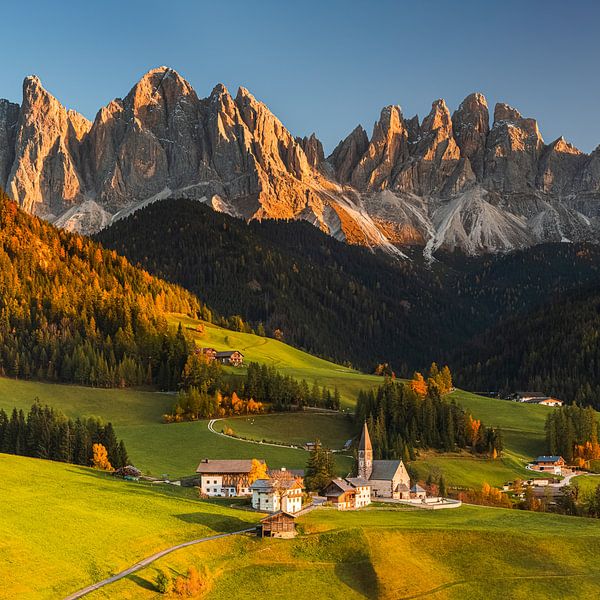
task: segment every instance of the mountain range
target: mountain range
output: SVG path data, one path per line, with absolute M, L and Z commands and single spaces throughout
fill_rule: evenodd
M 200 98 L 188 82 L 167 66 L 147 72 L 123 99 L 115 99 L 97 113 L 94 123 L 61 105 L 33 75 L 24 80 L 22 105 L 0 99 L 0 186 L 24 209 L 69 230 L 91 234 L 145 205 L 171 196 L 202 201 L 215 210 L 246 219 L 304 219 L 339 240 L 380 249 L 404 257 L 403 247 L 416 246 L 429 258 L 436 252 L 459 250 L 470 255 L 513 250 L 544 242 L 599 241 L 600 148 L 587 155 L 561 138 L 546 145 L 534 119 L 526 118 L 507 104 L 496 104 L 491 125 L 487 102 L 483 94 L 470 94 L 452 114 L 443 100 L 435 100 L 426 118 L 405 118 L 399 106 L 384 107 L 370 137 L 360 124 L 326 157 L 317 136 L 295 138 L 267 108 L 242 87 L 234 97 L 219 83 L 206 98 Z

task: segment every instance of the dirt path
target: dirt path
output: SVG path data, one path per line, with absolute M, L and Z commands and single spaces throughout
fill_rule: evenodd
M 222 419 L 211 419 L 208 423 L 208 427 L 209 431 L 215 434 L 231 439 L 242 442 L 266 446 L 270 446 L 283 448 L 287 448 L 306 452 L 306 450 L 297 446 L 276 443 L 264 442 L 256 440 L 246 439 L 239 438 L 235 436 L 225 434 L 214 429 L 214 426 L 217 421 L 224 420 Z
M 66 597 L 65 600 L 74 600 L 82 597 L 105 586 L 121 579 L 149 565 L 153 562 L 162 557 L 179 549 L 204 542 L 249 532 L 256 531 L 254 527 L 232 532 L 219 534 L 198 539 L 182 543 L 171 547 L 156 553 L 140 561 L 131 567 L 119 573 L 80 590 Z

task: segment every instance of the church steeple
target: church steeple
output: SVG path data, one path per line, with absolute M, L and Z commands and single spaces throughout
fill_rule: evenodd
M 373 464 L 373 453 L 372 446 L 368 430 L 366 421 L 365 421 L 358 449 L 358 476 L 368 480 L 372 474 Z

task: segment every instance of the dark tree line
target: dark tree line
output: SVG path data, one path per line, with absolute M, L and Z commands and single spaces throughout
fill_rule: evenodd
M 356 420 L 359 425 L 367 421 L 376 458 L 400 458 L 406 461 L 414 458 L 414 450 L 420 448 L 431 448 L 446 451 L 452 451 L 458 449 L 470 449 L 477 453 L 486 453 L 495 457 L 502 451 L 503 445 L 501 432 L 498 428 L 487 427 L 456 403 L 444 400 L 437 394 L 418 395 L 409 384 L 397 383 L 389 380 L 375 390 L 359 393 L 356 411 Z
M 578 459 L 587 460 L 600 459 L 600 448 L 599 443 L 597 413 L 590 407 L 584 408 L 575 405 L 571 406 L 564 406 L 553 410 L 547 417 L 545 427 L 547 448 L 551 455 L 561 455 L 568 463 L 572 463 Z
M 36 400 L 27 414 L 15 408 L 10 415 L 0 408 L 0 452 L 89 466 L 92 464 L 93 455 L 92 448 L 93 444 L 101 444 L 106 448 L 109 460 L 113 467 L 117 468 L 128 465 L 129 460 L 124 442 L 117 439 L 111 423 L 103 424 L 97 419 L 72 419 L 65 417 L 62 413 L 47 406 L 43 406 Z

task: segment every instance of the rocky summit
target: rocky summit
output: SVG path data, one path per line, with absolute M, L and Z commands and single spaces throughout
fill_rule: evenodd
M 147 72 L 123 99 L 115 99 L 99 111 L 93 123 L 61 105 L 34 76 L 24 79 L 22 105 L 0 100 L 0 185 L 22 208 L 68 229 L 90 234 L 149 203 L 174 196 L 199 200 L 222 212 L 246 219 L 305 219 L 338 239 L 379 249 L 402 256 L 402 245 L 420 246 L 427 257 L 441 249 L 476 254 L 507 251 L 549 241 L 598 241 L 600 237 L 600 147 L 588 156 L 561 138 L 546 145 L 534 119 L 525 117 L 508 104 L 495 105 L 492 124 L 484 95 L 471 93 L 452 114 L 442 99 L 434 101 L 426 118 L 405 118 L 399 105 L 384 107 L 370 137 L 360 124 L 326 158 L 317 136 L 294 137 L 263 103 L 242 87 L 233 97 L 223 85 L 217 85 L 207 98 L 200 98 L 188 82 L 167 66 Z

